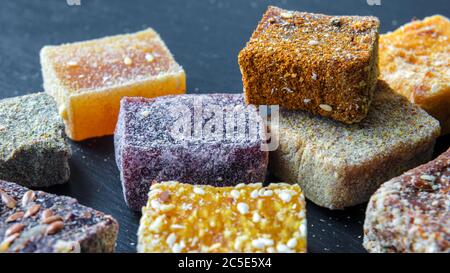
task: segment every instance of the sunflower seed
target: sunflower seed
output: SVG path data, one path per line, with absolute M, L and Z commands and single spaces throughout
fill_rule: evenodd
M 25 227 L 25 225 L 20 223 L 16 224 L 15 224 L 6 230 L 5 235 L 7 237 L 14 234 L 22 232 L 22 231 Z
M 24 214 L 24 212 L 17 212 L 13 214 L 8 217 L 5 221 L 7 223 L 13 222 L 18 220 L 22 218 L 23 218 Z
M 41 207 L 39 204 L 35 204 L 29 208 L 26 212 L 24 216 L 26 218 L 34 216 L 39 211 Z
M 1 198 L 3 202 L 8 208 L 12 209 L 16 207 L 16 203 L 17 203 L 15 199 L 7 194 L 6 192 L 0 190 L 0 192 Z
M 47 227 L 46 232 L 47 235 L 53 235 L 57 233 L 63 229 L 64 227 L 64 223 L 61 221 L 57 221 L 52 223 Z
M 36 197 L 34 191 L 30 190 L 31 191 L 27 191 L 22 198 L 21 205 L 22 203 L 22 207 L 25 207 L 36 199 Z

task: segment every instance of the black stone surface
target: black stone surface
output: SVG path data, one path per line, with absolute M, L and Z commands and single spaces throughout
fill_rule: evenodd
M 71 42 L 136 31 L 151 27 L 158 31 L 178 61 L 187 70 L 188 93 L 233 92 L 242 92 L 242 83 L 237 61 L 237 53 L 243 48 L 266 8 L 270 4 L 290 9 L 339 15 L 375 15 L 381 19 L 381 32 L 390 31 L 414 18 L 421 18 L 438 13 L 449 17 L 450 11 L 448 0 L 379 0 L 381 5 L 369 5 L 368 2 L 378 2 L 378 0 L 293 0 L 276 1 L 210 0 L 80 0 L 81 6 L 71 6 L 67 4 L 78 0 L 2 0 L 0 4 L 0 98 L 16 96 L 43 90 L 39 59 L 39 49 L 45 45 Z M 72 177 L 69 184 L 48 189 L 49 192 L 68 195 L 77 198 L 80 203 L 112 215 L 120 222 L 120 232 L 117 248 L 117 252 L 135 252 L 136 234 L 140 215 L 129 210 L 124 203 L 118 170 L 115 164 L 112 136 L 73 144 L 74 155 L 71 164 Z M 331 211 L 308 203 L 309 252 L 362 252 L 362 227 L 365 205 L 342 211 Z M 439 140 L 436 153 L 446 150 L 449 138 Z

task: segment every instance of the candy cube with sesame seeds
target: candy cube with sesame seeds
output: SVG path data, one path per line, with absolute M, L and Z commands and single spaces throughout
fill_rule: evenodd
M 255 106 L 246 106 L 242 94 L 209 94 L 205 95 L 188 95 L 166 96 L 152 99 L 123 97 L 115 137 L 116 161 L 119 169 L 126 203 L 132 209 L 138 211 L 145 205 L 151 183 L 172 180 L 193 184 L 205 184 L 217 186 L 232 186 L 242 182 L 250 183 L 263 182 L 266 176 L 269 152 L 266 148 L 264 123 Z
M 450 44 L 449 40 L 450 34 L 450 22 L 447 17 L 436 15 L 420 21 L 415 21 L 401 27 L 393 32 L 380 36 L 380 67 L 381 77 L 398 93 L 404 96 L 414 103 L 418 105 L 441 122 L 442 130 L 442 134 L 446 134 L 450 133 Z
M 379 20 L 374 17 L 344 16 L 330 16 L 301 12 L 288 11 L 275 7 L 269 7 L 247 45 L 240 53 L 238 59 L 243 78 L 244 90 L 247 103 L 261 105 L 276 105 L 293 110 L 306 110 L 314 114 L 325 116 L 349 124 L 359 122 L 366 117 L 371 103 L 378 74 L 378 36 Z
M 177 64 L 172 55 L 158 34 L 152 28 L 137 33 L 115 36 L 94 40 L 57 46 L 46 46 L 41 51 L 41 62 L 45 91 L 55 98 L 59 107 L 59 111 L 65 122 L 67 135 L 72 139 L 76 141 L 113 134 L 116 125 L 121 97 L 129 96 L 154 97 L 164 95 L 185 93 L 185 73 L 181 66 Z
M 307 241 L 306 209 L 303 194 L 299 186 L 280 183 L 263 187 L 261 183 L 253 184 L 239 184 L 233 187 L 198 186 L 176 182 L 165 182 L 153 185 L 150 191 L 147 206 L 143 208 L 143 212 L 138 233 L 138 252 L 144 253 L 155 252 L 193 252 L 212 253 L 244 252 L 249 253 L 258 252 L 263 253 L 286 252 L 306 252 Z

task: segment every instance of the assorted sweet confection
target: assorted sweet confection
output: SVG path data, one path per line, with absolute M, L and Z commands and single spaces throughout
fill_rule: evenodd
M 67 134 L 70 138 L 76 141 L 113 134 L 116 125 L 121 97 L 129 96 L 154 97 L 164 95 L 185 93 L 185 73 L 181 66 L 177 64 L 170 52 L 158 34 L 152 28 L 136 33 L 116 36 L 95 40 L 58 46 L 45 46 L 41 52 L 41 60 L 45 91 L 55 98 L 59 107 L 59 111 L 65 122 Z
M 147 206 L 143 208 L 143 215 L 138 233 L 138 252 L 247 252 L 275 253 L 306 252 L 306 228 L 305 200 L 299 186 L 279 183 L 263 187 L 261 183 L 257 184 L 239 184 L 234 187 L 197 186 L 175 182 L 165 182 L 153 185 L 150 191 Z
M 126 202 L 133 210 L 140 210 L 146 204 L 148 192 L 152 182 L 177 180 L 185 183 L 221 186 L 232 186 L 242 182 L 251 183 L 264 181 L 268 163 L 268 151 L 264 151 L 264 130 L 262 120 L 254 106 L 245 106 L 242 94 L 210 94 L 206 95 L 189 95 L 167 96 L 153 99 L 135 98 L 124 98 L 121 103 L 121 110 L 115 136 L 116 161 L 119 168 Z M 255 134 L 249 134 L 252 130 Z
M 43 47 L 41 57 L 45 93 L 0 100 L 0 252 L 114 252 L 119 224 L 111 216 L 81 205 L 74 199 L 25 188 L 45 187 L 68 182 L 70 149 L 64 134 L 76 141 L 113 134 L 116 159 L 127 205 L 133 210 L 142 212 L 138 235 L 137 252 L 263 252 L 307 252 L 306 198 L 323 207 L 341 209 L 368 201 L 372 194 L 366 214 L 364 245 L 369 252 L 450 252 L 450 150 L 428 164 L 416 167 L 431 160 L 436 140 L 440 134 L 450 132 L 449 47 L 450 22 L 445 17 L 435 16 L 407 24 L 394 32 L 382 36 L 378 47 L 379 20 L 375 17 L 335 16 L 289 11 L 270 6 L 247 44 L 238 57 L 245 94 L 185 95 L 186 75 L 154 29 L 79 43 Z M 264 115 L 255 105 L 280 105 L 279 122 L 268 129 Z M 284 182 L 264 186 L 269 162 L 271 172 Z M 270 140 L 280 145 L 273 152 L 268 146 Z M 378 54 L 382 79 L 378 79 Z
M 118 232 L 118 224 L 112 217 L 81 205 L 73 198 L 58 196 L 40 191 L 33 191 L 13 183 L 0 181 L 0 252 L 21 253 L 62 253 L 97 252 L 113 252 L 115 248 L 115 243 Z
M 314 114 L 325 116 L 349 124 L 359 122 L 367 115 L 374 91 L 378 75 L 378 36 L 379 20 L 374 17 L 342 16 L 330 16 L 309 13 L 288 11 L 274 7 L 269 7 L 247 45 L 239 54 L 239 63 L 243 78 L 244 90 L 246 101 L 251 104 L 262 105 L 279 105 L 284 108 L 298 110 L 306 110 Z
M 450 149 L 443 154 L 433 161 L 412 170 L 383 184 L 372 197 L 368 205 L 364 227 L 364 247 L 371 252 L 439 252 L 450 253 Z
M 69 159 L 71 156 L 71 149 L 64 136 L 64 124 L 58 114 L 55 101 L 48 95 L 44 93 L 39 93 L 30 95 L 0 100 L 0 179 L 11 181 L 16 181 L 25 186 L 32 187 L 46 187 L 67 182 L 70 176 L 69 163 Z
M 319 205 L 333 209 L 340 209 L 368 201 L 372 193 L 384 182 L 414 167 L 430 160 L 432 156 L 435 142 L 440 133 L 439 123 L 423 110 L 409 102 L 401 96 L 393 92 L 385 82 L 379 81 L 369 115 L 359 124 L 348 125 L 325 118 L 298 111 L 284 110 L 280 111 L 279 134 L 279 148 L 270 155 L 270 170 L 279 178 L 286 182 L 293 183 L 299 183 L 308 199 Z
M 449 39 L 450 35 L 450 20 L 442 16 L 437 15 L 423 19 L 422 21 L 414 21 L 401 27 L 395 31 L 381 36 L 380 39 L 380 66 L 381 76 L 395 91 L 404 96 L 424 109 L 441 122 L 442 130 L 442 134 L 446 134 L 450 133 L 450 92 L 450 43 Z

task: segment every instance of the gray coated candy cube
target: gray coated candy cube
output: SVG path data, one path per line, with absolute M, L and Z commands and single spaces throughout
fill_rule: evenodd
M 0 100 L 0 179 L 14 181 L 24 186 L 31 187 L 44 187 L 67 182 L 70 175 L 69 164 L 68 162 L 71 155 L 71 150 L 65 138 L 64 125 L 58 113 L 56 104 L 50 96 L 43 93 L 35 94 Z

